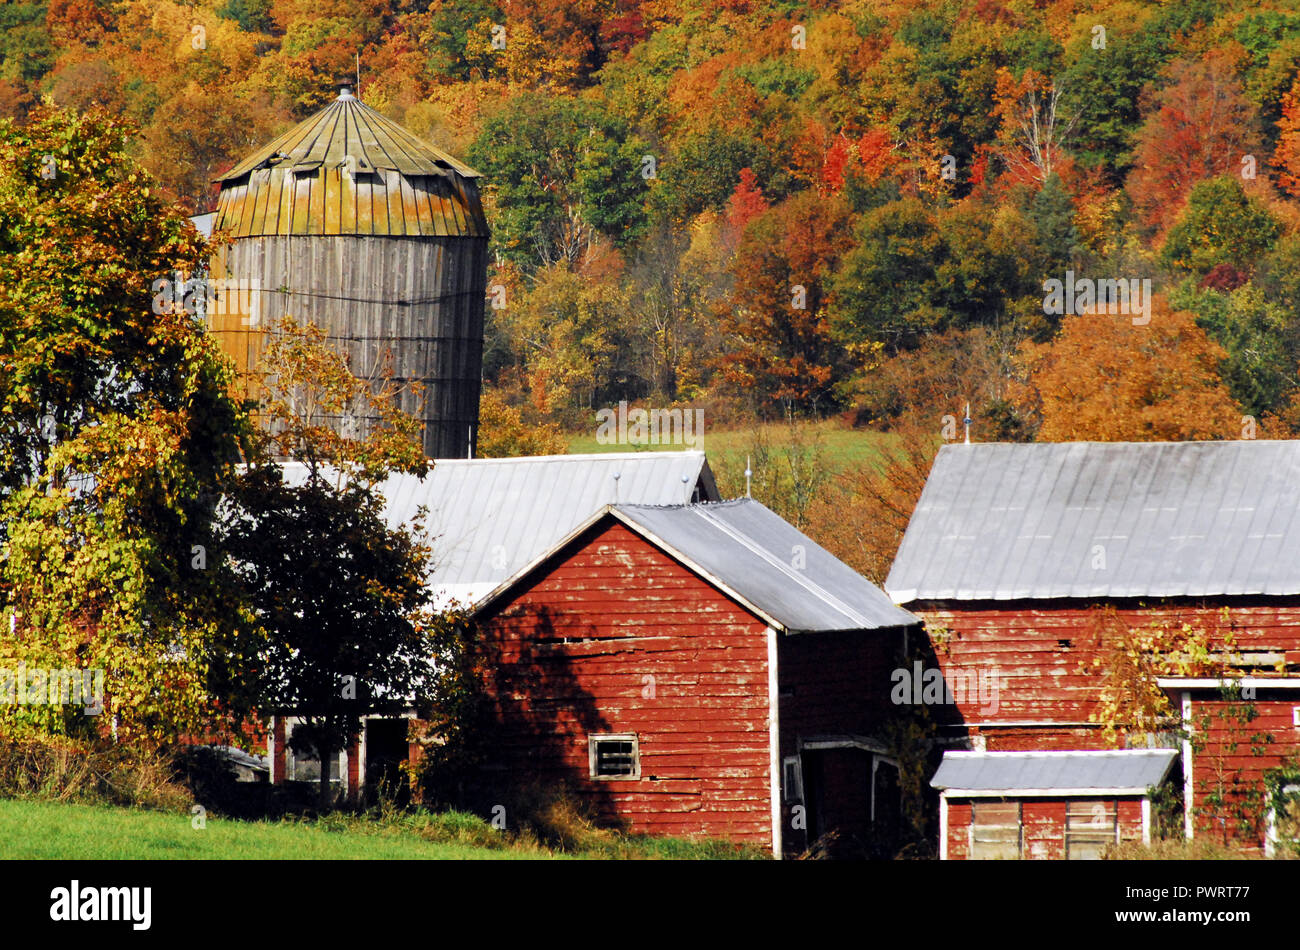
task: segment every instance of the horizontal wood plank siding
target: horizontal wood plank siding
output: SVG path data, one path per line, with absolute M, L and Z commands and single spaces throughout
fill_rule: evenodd
M 988 675 L 1000 684 L 995 710 L 970 695 L 936 711 L 949 740 L 978 740 L 988 751 L 1099 749 L 1108 747 L 1099 727 L 1087 723 L 1098 707 L 1110 642 L 1097 623 L 1097 613 L 1086 604 L 1033 602 L 908 605 L 923 618 L 935 649 L 935 660 L 947 680 Z M 1300 752 L 1300 732 L 1293 723 L 1293 707 L 1300 704 L 1300 691 L 1270 694 L 1262 690 L 1253 702 L 1259 718 L 1245 726 L 1232 720 L 1226 703 L 1214 692 L 1194 693 L 1194 723 L 1207 714 L 1212 717 L 1205 748 L 1193 752 L 1194 793 L 1197 834 L 1212 832 L 1252 848 L 1263 845 L 1263 809 L 1255 809 L 1256 821 L 1240 826 L 1241 804 L 1260 792 L 1263 772 Z M 1205 630 L 1219 648 L 1231 633 L 1234 654 L 1267 666 L 1243 671 L 1243 675 L 1277 675 L 1273 657 L 1293 666 L 1300 658 L 1300 597 L 1250 597 L 1191 602 L 1122 603 L 1115 610 L 1120 629 L 1159 623 Z M 1212 791 L 1210 776 L 1233 776 L 1226 805 L 1211 809 L 1206 798 Z M 1271 734 L 1273 741 L 1250 741 Z M 1172 696 L 1171 704 L 1177 712 L 1178 696 Z
M 494 661 L 491 677 L 500 730 L 493 763 L 501 779 L 523 777 L 546 783 L 568 783 L 605 822 L 638 833 L 719 837 L 771 847 L 766 624 L 619 523 L 605 521 L 569 546 L 509 601 L 482 620 Z M 603 733 L 636 733 L 640 745 L 640 780 L 596 780 L 589 777 L 588 736 Z
M 1192 721 L 1196 742 L 1205 744 L 1194 752 L 1193 787 L 1193 809 L 1195 836 L 1243 842 L 1258 850 L 1264 847 L 1266 800 L 1264 796 L 1266 771 L 1300 755 L 1300 728 L 1294 724 L 1294 709 L 1300 706 L 1300 690 L 1273 693 L 1261 689 L 1248 704 L 1256 715 L 1247 721 L 1244 702 L 1231 702 L 1213 694 L 1193 694 Z
M 1044 610 L 1041 603 L 967 607 L 929 606 L 919 610 L 934 643 L 937 661 L 947 680 L 982 675 L 999 684 L 996 710 L 976 696 L 959 697 L 944 721 L 977 730 L 983 723 L 1028 721 L 1058 724 L 1085 723 L 1097 707 L 1103 669 L 1093 661 L 1105 661 L 1107 645 L 1098 631 L 1095 613 L 1085 606 L 1062 606 Z M 1115 612 L 1121 625 L 1136 627 L 1155 622 L 1206 629 L 1220 642 L 1223 632 L 1232 631 L 1238 652 L 1283 653 L 1300 649 L 1300 601 L 1277 604 L 1246 603 L 1232 606 L 1225 622 L 1222 603 L 1121 608 Z M 988 730 L 989 748 L 1056 748 L 1051 744 L 1036 745 L 1038 734 L 1044 743 L 1054 742 L 1061 729 L 1054 725 L 1009 731 Z M 1072 738 L 1092 731 L 1084 726 L 1070 728 Z

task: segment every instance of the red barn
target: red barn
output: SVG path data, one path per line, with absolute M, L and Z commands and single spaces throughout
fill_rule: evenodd
M 1128 744 L 1179 749 L 1187 835 L 1215 834 L 1257 848 L 1265 845 L 1272 788 L 1292 772 L 1300 741 L 1300 442 L 1265 442 L 1013 444 L 947 445 L 938 454 L 885 586 L 893 598 L 924 618 L 934 649 L 933 665 L 949 688 L 951 701 L 940 708 L 945 744 L 978 751 L 1095 750 L 1109 746 L 1099 715 L 1109 674 L 1123 658 L 1116 645 L 1196 635 L 1225 674 L 1210 681 L 1170 678 L 1149 685 L 1170 695 L 1184 723 L 1125 736 Z
M 762 505 L 749 499 L 721 503 L 667 506 L 610 505 L 482 601 L 475 612 L 495 662 L 491 686 L 500 725 L 494 761 L 497 782 L 524 780 L 572 788 L 604 822 L 638 833 L 721 837 L 791 854 L 830 831 L 863 847 L 890 837 L 899 817 L 898 772 L 879 731 L 891 711 L 885 684 L 917 619 L 891 603 L 884 593 Z
M 720 500 L 713 476 L 702 451 L 438 460 L 424 478 L 396 472 L 378 486 L 390 528 L 417 523 L 435 542 L 436 558 L 427 582 L 436 606 L 471 606 L 610 503 L 661 504 Z M 382 783 L 400 780 L 400 764 L 418 754 L 418 745 L 408 740 L 408 720 L 416 715 L 409 709 L 403 716 L 385 712 L 366 717 L 358 740 L 328 763 L 331 780 L 350 801 Z M 301 722 L 290 709 L 272 717 L 268 747 L 272 783 L 319 781 L 321 761 L 294 753 L 287 741 Z M 296 485 L 306 478 L 306 466 L 292 461 L 283 465 L 285 481 Z

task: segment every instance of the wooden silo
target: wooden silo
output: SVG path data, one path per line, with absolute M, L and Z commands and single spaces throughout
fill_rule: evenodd
M 397 383 L 423 383 L 423 396 L 404 391 L 402 408 L 425 421 L 424 448 L 431 458 L 463 457 L 472 452 L 480 391 L 488 232 L 474 170 L 424 142 L 343 90 L 335 102 L 221 175 L 214 232 L 225 232 L 231 242 L 215 250 L 211 276 L 238 283 L 218 294 L 226 300 L 207 315 L 209 326 L 234 361 L 249 392 L 257 391 L 259 359 L 270 329 L 286 314 L 324 328 L 332 345 L 347 355 L 354 375 L 375 381 L 389 358 Z M 376 421 L 362 414 L 328 420 L 341 431 L 363 436 Z

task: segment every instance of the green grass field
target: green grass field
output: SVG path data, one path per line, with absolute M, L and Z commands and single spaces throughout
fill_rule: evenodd
M 723 842 L 639 837 L 603 832 L 589 832 L 584 846 L 560 853 L 501 833 L 477 817 L 462 812 L 397 814 L 382 818 L 337 814 L 318 821 L 251 822 L 207 817 L 204 828 L 193 828 L 190 815 L 138 809 L 26 799 L 0 800 L 0 858 L 114 860 L 160 859 L 429 860 L 545 860 L 575 858 L 600 859 L 762 859 L 765 854 Z
M 746 455 L 751 454 L 760 435 L 765 439 L 770 450 L 781 451 L 790 441 L 790 428 L 782 422 L 757 426 L 715 430 L 706 426 L 703 437 L 693 446 L 673 445 L 636 446 L 625 444 L 600 444 L 594 432 L 571 436 L 568 445 L 570 454 L 591 453 L 653 451 L 680 451 L 684 448 L 699 448 L 707 453 L 712 467 L 728 484 L 737 478 L 741 479 L 737 491 L 743 491 L 743 474 Z M 893 440 L 892 436 L 867 429 L 855 429 L 835 418 L 805 425 L 802 437 L 806 445 L 820 447 L 823 459 L 829 469 L 839 471 L 872 463 Z
M 353 821 L 331 828 L 303 822 L 245 822 L 208 817 L 204 828 L 193 829 L 190 815 L 103 806 L 24 800 L 0 800 L 0 857 L 8 859 L 397 859 L 505 859 L 554 858 L 550 852 L 517 848 L 495 849 L 467 843 L 431 841 L 390 826 Z

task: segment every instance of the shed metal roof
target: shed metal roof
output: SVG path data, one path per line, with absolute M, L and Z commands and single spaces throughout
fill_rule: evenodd
M 1140 794 L 1164 781 L 1178 753 L 1173 749 L 1137 749 L 1132 750 L 1078 751 L 988 752 L 947 751 L 931 783 L 933 788 L 950 792 L 994 793 L 1003 792 L 1013 798 L 1015 793 L 1088 792 L 1122 792 Z
M 632 504 L 611 505 L 548 550 L 480 603 L 480 610 L 506 594 L 575 537 L 607 515 L 612 515 L 779 629 L 791 633 L 869 630 L 918 624 L 920 619 L 893 604 L 885 593 L 756 500 L 740 499 L 722 502 L 664 506 Z
M 207 212 L 191 216 L 190 220 L 198 232 L 205 240 L 211 237 L 213 225 L 216 214 L 215 212 Z
M 501 459 L 439 459 L 425 478 L 396 473 L 380 485 L 389 525 L 409 524 L 424 506 L 427 510 L 420 523 L 432 541 L 435 565 L 429 579 L 437 603 L 474 604 L 523 567 L 545 553 L 611 503 L 623 501 L 654 504 L 684 503 L 698 497 L 715 501 L 719 496 L 703 451 L 682 451 L 543 456 Z M 300 462 L 283 465 L 286 482 L 293 484 L 305 479 L 305 468 Z
M 896 602 L 1300 594 L 1300 440 L 1167 443 L 953 444 L 940 449 L 884 586 Z

